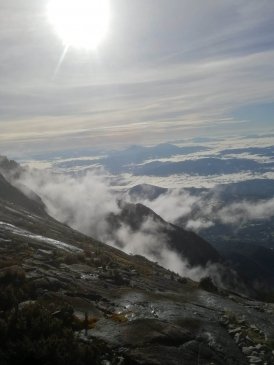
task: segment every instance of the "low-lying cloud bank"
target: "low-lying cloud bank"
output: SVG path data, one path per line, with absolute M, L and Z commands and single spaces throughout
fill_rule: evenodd
M 264 200 L 254 203 L 246 201 L 241 202 L 232 204 L 226 207 L 224 207 L 218 211 L 218 216 L 222 223 L 235 224 L 241 223 L 254 220 L 260 219 L 268 219 L 274 216 L 274 198 L 268 200 Z
M 84 233 L 109 244 L 117 247 L 129 254 L 135 254 L 142 255 L 153 261 L 157 262 L 164 267 L 173 271 L 183 276 L 197 280 L 214 273 L 217 279 L 217 269 L 212 266 L 191 268 L 189 264 L 168 247 L 168 239 L 162 233 L 158 223 L 149 218 L 145 220 L 138 231 L 133 231 L 130 227 L 125 224 L 115 230 L 109 228 L 108 218 L 111 213 L 116 214 L 120 213 L 119 200 L 119 196 L 113 192 L 104 175 L 88 173 L 84 176 L 73 177 L 59 174 L 55 174 L 47 171 L 28 170 L 15 182 L 23 191 L 25 186 L 32 190 L 40 196 L 46 205 L 48 213 L 55 218 Z
M 215 193 L 209 196 L 205 191 L 197 195 L 191 195 L 187 190 L 177 189 L 173 189 L 153 200 L 146 199 L 139 201 L 152 209 L 166 220 L 173 223 L 183 222 L 186 228 L 197 232 L 203 229 L 208 228 L 220 223 L 223 224 L 238 225 L 256 220 L 265 220 L 274 216 L 274 197 L 267 200 L 259 200 L 255 202 L 244 200 L 227 204 L 222 203 L 217 188 Z
M 205 267 L 192 267 L 168 246 L 168 238 L 163 234 L 158 222 L 148 218 L 144 221 L 138 231 L 133 231 L 128 225 L 123 224 L 116 229 L 110 228 L 108 219 L 110 214 L 118 214 L 121 210 L 119 203 L 120 195 L 113 192 L 108 179 L 107 180 L 104 173 L 88 173 L 84 176 L 73 177 L 68 175 L 56 174 L 48 171 L 28 170 L 15 183 L 23 190 L 25 185 L 40 196 L 46 205 L 49 214 L 58 220 L 65 223 L 74 228 L 101 241 L 117 247 L 129 254 L 135 254 L 142 255 L 179 274 L 197 281 L 204 277 L 209 276 L 220 286 L 225 286 L 224 278 L 227 273 L 220 265 L 216 264 Z M 219 221 L 225 223 L 233 224 L 254 219 L 265 219 L 274 215 L 274 198 L 267 201 L 261 201 L 256 203 L 246 202 L 237 202 L 224 207 L 217 204 L 218 191 L 208 202 L 206 193 L 202 192 L 196 196 L 184 190 L 172 190 L 151 201 L 147 200 L 141 202 L 153 210 L 167 221 L 172 222 L 184 221 L 187 228 L 198 231 L 203 228 L 209 227 Z M 237 276 L 230 271 L 229 284 L 234 280 L 237 285 Z

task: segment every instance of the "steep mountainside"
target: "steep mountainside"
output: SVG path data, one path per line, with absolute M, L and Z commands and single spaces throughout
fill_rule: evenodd
M 264 212 L 268 209 L 269 213 L 273 210 L 271 202 L 274 197 L 274 180 L 266 179 L 255 179 L 234 183 L 219 185 L 211 189 L 201 188 L 186 188 L 177 192 L 177 199 L 183 199 L 186 193 L 197 198 L 189 214 L 176 220 L 176 225 L 182 227 L 186 227 L 189 220 L 196 221 L 207 221 L 215 223 L 199 229 L 199 235 L 209 242 L 229 264 L 244 280 L 246 284 L 249 288 L 254 288 L 262 297 L 273 296 L 269 291 L 273 292 L 274 286 L 274 257 L 273 253 L 274 245 L 274 217 L 266 215 L 263 219 Z M 260 209 L 262 216 L 257 219 L 242 219 L 232 223 L 228 222 L 222 222 L 218 217 L 218 212 L 222 209 L 226 209 L 233 204 L 237 204 L 238 208 L 234 211 L 237 215 L 241 210 L 241 202 L 245 207 L 246 201 L 250 206 L 249 210 L 256 210 L 256 206 L 261 207 Z M 127 191 L 125 196 L 134 197 L 134 201 L 150 200 L 157 199 L 160 195 L 163 200 L 165 195 L 167 196 L 171 191 L 166 191 L 157 188 L 157 186 L 149 186 L 149 190 L 144 185 L 139 185 Z M 154 198 L 150 199 L 147 191 L 154 191 Z
M 0 203 L 0 363 L 5 365 L 14 364 L 81 364 L 148 365 L 237 364 L 241 365 L 260 363 L 273 365 L 274 305 L 252 300 L 238 294 L 218 289 L 207 278 L 198 283 L 182 278 L 139 256 L 128 255 L 118 250 L 85 236 L 58 222 L 39 209 L 33 212 L 31 204 L 38 204 L 30 198 L 24 198 L 1 176 L 0 189 L 2 193 Z M 136 213 L 140 211 L 151 214 L 144 206 L 137 206 Z M 138 221 L 133 219 L 134 224 L 138 227 Z
M 112 214 L 109 218 L 109 222 L 114 231 L 115 231 L 124 224 L 130 227 L 133 232 L 137 232 L 142 229 L 142 227 L 147 221 L 146 230 L 147 232 L 164 237 L 168 246 L 182 257 L 187 259 L 192 266 L 205 265 L 210 262 L 220 262 L 221 258 L 215 249 L 207 242 L 194 233 L 183 229 L 174 225 L 170 224 L 165 221 L 153 211 L 147 207 L 141 204 L 120 203 L 122 211 L 118 215 Z
M 274 284 L 274 250 L 258 245 L 247 243 L 241 241 L 228 243 L 224 241 L 217 246 L 218 250 L 229 262 L 230 266 L 234 268 L 240 275 L 242 277 L 249 287 L 254 286 L 260 294 L 266 296 L 273 292 Z
M 17 206 L 19 206 L 28 210 L 34 213 L 40 214 L 41 215 L 45 215 L 45 207 L 43 203 L 39 197 L 36 194 L 32 193 L 32 199 L 29 198 L 20 191 L 7 182 L 7 181 L 1 173 L 0 175 L 0 199 L 8 201 L 13 204 Z

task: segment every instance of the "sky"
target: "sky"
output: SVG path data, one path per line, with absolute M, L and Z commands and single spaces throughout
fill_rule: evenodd
M 262 134 L 274 132 L 274 0 L 140 0 L 136 1 L 120 0 L 111 0 L 110 23 L 106 37 L 94 51 L 70 47 L 60 64 L 65 46 L 47 17 L 48 0 L 0 0 L 0 153 L 61 150 L 68 148 L 123 146 L 133 144 L 151 144 L 188 137 L 233 135 L 257 133 Z

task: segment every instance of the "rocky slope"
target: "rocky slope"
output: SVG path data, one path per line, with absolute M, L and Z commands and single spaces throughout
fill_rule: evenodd
M 100 346 L 101 350 L 93 362 L 97 364 L 166 364 L 273 364 L 274 312 L 274 305 L 254 301 L 237 294 L 217 289 L 209 281 L 204 280 L 199 284 L 183 278 L 139 256 L 130 256 L 120 251 L 89 238 L 56 221 L 46 214 L 40 204 L 18 192 L 1 176 L 0 183 L 1 198 L 0 203 L 0 283 L 2 293 L 0 317 L 0 326 L 15 311 L 18 320 L 24 308 L 38 303 L 47 309 L 47 314 L 54 318 L 61 315 L 55 307 L 69 305 L 73 310 L 74 319 L 79 325 L 74 331 L 77 341 L 87 347 Z M 3 341 L 0 345 L 0 362 L 5 364 L 7 353 L 2 351 Z M 12 301 L 8 294 L 13 289 Z M 3 194 L 4 190 L 13 194 Z
M 222 258 L 212 246 L 208 242 L 201 238 L 196 234 L 179 227 L 171 224 L 165 221 L 152 210 L 141 204 L 133 204 L 122 202 L 120 203 L 121 211 L 119 214 L 114 214 L 110 215 L 108 220 L 110 228 L 114 231 L 117 231 L 123 224 L 130 228 L 133 232 L 137 232 L 141 230 L 144 224 L 146 224 L 146 232 L 151 234 L 163 236 L 169 248 L 179 254 L 183 259 L 187 259 L 191 266 L 204 266 L 208 263 L 222 262 Z M 147 225 L 146 222 L 150 222 Z

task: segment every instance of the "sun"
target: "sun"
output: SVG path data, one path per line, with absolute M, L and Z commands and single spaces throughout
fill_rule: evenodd
M 81 48 L 89 50 L 96 49 L 103 40 L 108 32 L 110 19 L 110 7 L 109 0 L 50 0 L 47 9 L 49 19 L 58 35 L 61 39 L 66 48 L 70 47 Z

